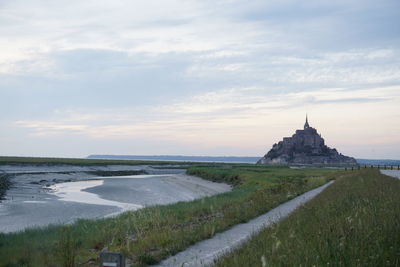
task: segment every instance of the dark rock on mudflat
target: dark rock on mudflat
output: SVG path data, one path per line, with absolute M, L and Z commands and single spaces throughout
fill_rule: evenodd
M 0 174 L 0 200 L 2 200 L 3 199 L 5 195 L 7 190 L 11 185 L 10 175 L 6 174 Z
M 357 164 L 356 160 L 351 157 L 345 156 L 340 153 L 334 148 L 327 147 L 324 140 L 315 128 L 309 127 L 308 120 L 306 117 L 306 122 L 303 130 L 296 130 L 295 134 L 290 137 L 284 137 L 283 140 L 278 143 L 273 145 L 272 149 L 263 157 L 256 164 L 279 165 L 310 165 L 333 166 L 356 166 Z

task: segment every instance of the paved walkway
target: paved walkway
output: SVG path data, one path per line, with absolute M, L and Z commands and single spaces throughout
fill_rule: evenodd
M 201 241 L 189 247 L 185 250 L 161 262 L 158 266 L 206 266 L 210 265 L 221 255 L 239 246 L 264 228 L 269 226 L 287 216 L 297 208 L 313 198 L 334 182 L 333 180 L 331 182 L 303 194 L 289 201 L 282 204 L 268 212 L 246 223 L 237 225 L 224 232 L 216 234 L 213 238 Z
M 400 179 L 400 170 L 380 170 L 381 173 L 384 174 L 388 176 L 392 176 L 392 177 Z

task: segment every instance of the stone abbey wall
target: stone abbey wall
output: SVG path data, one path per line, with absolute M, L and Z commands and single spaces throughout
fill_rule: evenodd
M 325 145 L 325 141 L 318 133 L 316 129 L 308 126 L 308 121 L 303 130 L 296 130 L 295 134 L 291 137 L 286 137 L 278 143 L 273 145 L 272 149 L 262 158 L 256 163 L 261 164 L 281 165 L 300 164 L 313 164 L 340 165 L 340 166 L 347 165 L 358 165 L 355 159 L 338 153 L 336 149 L 332 149 Z

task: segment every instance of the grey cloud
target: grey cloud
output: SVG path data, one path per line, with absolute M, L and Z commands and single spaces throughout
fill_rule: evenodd
M 103 107 L 116 108 L 134 106 L 153 105 L 173 101 L 174 98 L 187 96 L 192 94 L 215 89 L 215 85 L 211 81 L 197 82 L 196 78 L 185 77 L 184 71 L 191 63 L 191 54 L 178 54 L 172 53 L 149 57 L 144 54 L 130 54 L 118 51 L 93 49 L 75 49 L 77 50 L 60 51 L 47 55 L 48 59 L 52 64 L 49 69 L 41 73 L 1 74 L 0 86 L 3 99 L 13 99 L 13 102 L 4 103 L 4 112 L 12 116 L 44 116 L 56 109 Z
M 385 98 L 350 98 L 346 99 L 340 99 L 324 100 L 320 100 L 316 102 L 318 103 L 372 103 L 389 101 L 391 99 Z
M 392 99 L 385 97 L 358 97 L 344 98 L 326 99 L 322 99 L 315 97 L 310 97 L 302 100 L 297 103 L 308 104 L 320 104 L 349 103 L 372 103 L 389 101 Z
M 389 0 L 385 1 L 282 1 L 282 3 L 270 5 L 267 1 L 264 5 L 260 4 L 257 9 L 249 10 L 238 14 L 238 17 L 245 21 L 255 21 L 267 29 L 272 29 L 276 31 L 276 37 L 282 42 L 289 42 L 296 43 L 306 49 L 310 49 L 322 51 L 337 51 L 345 49 L 349 49 L 375 47 L 382 47 L 380 46 L 392 47 L 399 44 L 400 40 L 400 28 L 395 26 L 399 24 L 400 20 L 400 2 L 395 0 Z
M 252 99 L 265 99 L 265 108 L 278 112 L 291 106 L 285 104 L 268 107 L 268 99 L 280 94 L 284 98 L 294 93 L 316 91 L 322 88 L 344 88 L 348 91 L 389 85 L 400 85 L 399 28 L 400 2 L 394 0 L 372 1 L 294 1 L 288 0 L 256 1 L 172 1 L 150 9 L 139 1 L 120 1 L 113 3 L 106 1 L 85 1 L 81 2 L 59 1 L 15 1 L 1 5 L 0 21 L 3 26 L 0 30 L 0 45 L 9 44 L 34 57 L 9 63 L 12 67 L 10 73 L 0 73 L 0 96 L 2 100 L 2 115 L 11 120 L 43 120 L 50 118 L 55 121 L 61 117 L 55 110 L 106 109 L 112 114 L 117 114 L 125 108 L 136 107 L 128 116 L 149 119 L 144 112 L 152 112 L 148 107 L 163 105 L 167 103 L 180 103 L 193 96 L 228 88 L 256 87 L 265 89 L 243 93 L 253 96 L 240 105 L 220 110 L 221 115 L 228 113 L 244 114 L 249 109 L 258 109 L 259 105 L 251 106 Z M 365 98 L 354 93 L 351 97 L 332 99 L 308 99 L 298 105 L 316 104 L 385 102 L 389 99 L 377 97 Z M 156 114 L 148 120 L 164 120 L 163 114 Z M 149 50 L 137 49 L 153 45 Z M 212 56 L 219 53 L 225 56 Z

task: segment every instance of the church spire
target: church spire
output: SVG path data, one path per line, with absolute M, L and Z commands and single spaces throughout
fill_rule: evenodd
M 308 116 L 306 113 L 306 121 L 304 125 L 304 129 L 306 129 L 310 127 L 308 121 Z

